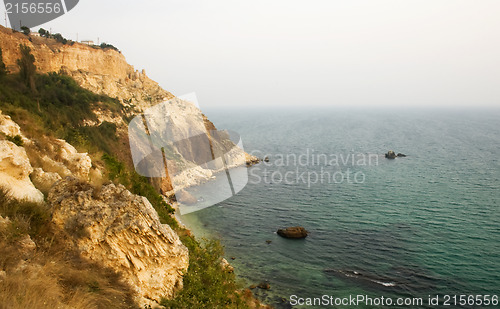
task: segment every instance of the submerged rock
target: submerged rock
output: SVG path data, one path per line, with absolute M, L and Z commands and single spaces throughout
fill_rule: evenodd
M 285 238 L 289 238 L 296 239 L 304 238 L 308 236 L 308 231 L 303 227 L 298 226 L 294 227 L 290 227 L 282 229 L 278 229 L 277 234 Z

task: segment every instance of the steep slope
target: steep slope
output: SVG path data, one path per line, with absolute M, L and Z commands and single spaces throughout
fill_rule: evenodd
M 144 71 L 140 72 L 136 70 L 130 65 L 126 63 L 125 58 L 121 53 L 110 48 L 104 49 L 77 43 L 64 45 L 54 40 L 16 33 L 0 26 L 0 47 L 3 51 L 4 62 L 11 72 L 18 72 L 18 67 L 15 62 L 20 58 L 19 44 L 24 44 L 32 48 L 33 53 L 38 71 L 43 73 L 52 72 L 62 72 L 72 77 L 82 87 L 95 93 L 118 99 L 121 109 L 119 113 L 113 112 L 106 106 L 98 105 L 91 107 L 97 119 L 85 119 L 83 125 L 90 127 L 95 127 L 105 123 L 112 123 L 116 125 L 121 145 L 116 154 L 122 160 L 132 167 L 131 157 L 126 134 L 128 122 L 130 118 L 160 103 L 164 103 L 167 116 L 160 119 L 171 122 L 167 131 L 174 128 L 176 138 L 182 139 L 194 134 L 206 134 L 210 130 L 214 130 L 215 126 L 192 103 L 175 98 L 172 94 L 162 89 L 158 84 L 147 77 Z M 174 193 L 171 189 L 180 190 L 188 186 L 198 184 L 212 179 L 214 175 L 221 170 L 221 166 L 199 168 L 195 158 L 200 151 L 191 147 L 185 147 L 181 149 L 172 149 L 173 156 L 167 159 L 167 165 L 173 168 L 173 176 L 160 179 L 153 180 L 158 190 L 165 194 L 170 196 Z M 245 153 L 240 148 L 234 148 L 228 155 L 228 166 L 232 167 L 249 163 L 257 163 L 258 159 Z M 155 125 L 154 130 L 165 130 L 165 125 Z
M 14 33 L 11 29 L 0 26 L 0 46 L 3 51 L 3 59 L 9 71 L 14 73 L 19 71 L 16 61 L 20 58 L 19 45 L 23 44 L 31 48 L 36 60 L 35 64 L 39 72 L 43 73 L 54 72 L 64 72 L 72 77 L 84 88 L 98 94 L 104 94 L 110 97 L 119 99 L 123 105 L 136 112 L 142 110 L 164 100 L 173 98 L 172 94 L 164 90 L 155 82 L 148 77 L 144 70 L 140 72 L 126 62 L 125 57 L 120 53 L 110 48 L 106 49 L 96 48 L 81 43 L 67 44 L 59 43 L 55 40 L 33 36 L 27 36 L 18 32 Z
M 173 209 L 157 191 L 171 195 L 172 182 L 182 188 L 212 178 L 219 168 L 208 169 L 196 166 L 196 153 L 187 147 L 180 156 L 174 151 L 168 160 L 169 164 L 192 170 L 181 170 L 175 178 L 145 178 L 137 174 L 132 165 L 126 126 L 131 117 L 160 103 L 165 103 L 176 132 L 205 132 L 216 128 L 193 104 L 173 97 L 145 75 L 134 70 L 119 52 L 109 49 L 104 50 L 79 44 L 63 45 L 50 39 L 31 37 L 0 27 L 0 47 L 3 51 L 3 59 L 11 73 L 16 73 L 20 43 L 29 46 L 35 58 L 38 72 L 35 91 L 26 86 L 16 74 L 0 77 L 0 128 L 0 144 L 4 150 L 0 159 L 0 185 L 8 192 L 0 196 L 36 202 L 20 213 L 13 212 L 11 201 L 0 206 L 0 248 L 4 253 L 13 247 L 10 238 L 25 237 L 27 247 L 40 249 L 36 256 L 46 256 L 42 262 L 16 255 L 0 257 L 0 282 L 16 282 L 15 290 L 22 294 L 23 269 L 29 269 L 31 278 L 38 279 L 36 269 L 59 263 L 58 254 L 64 255 L 63 262 L 73 266 L 67 270 L 73 277 L 80 262 L 86 265 L 97 265 L 98 270 L 90 278 L 101 271 L 114 273 L 109 280 L 73 280 L 60 271 L 49 279 L 59 283 L 57 299 L 35 308 L 73 308 L 72 304 L 78 297 L 81 287 L 101 296 L 89 299 L 88 308 L 127 308 L 139 305 L 157 305 L 160 300 L 168 307 L 180 307 L 173 297 L 201 308 L 225 307 L 232 308 L 260 307 L 248 290 L 244 293 L 237 291 L 233 274 L 222 264 L 222 249 L 204 248 L 186 231 L 179 227 L 172 215 Z M 106 296 L 99 284 L 114 285 L 107 302 L 119 292 L 123 296 L 118 304 L 102 302 Z M 234 150 L 232 166 L 244 163 L 249 159 L 243 151 Z M 15 303 L 18 298 L 11 296 L 11 291 L 0 289 L 0 299 Z M 52 242 L 60 243 L 58 253 L 54 253 Z M 11 308 L 25 308 L 29 299 Z M 50 292 L 40 285 L 41 296 Z M 193 263 L 188 264 L 187 246 Z M 40 233 L 39 225 L 50 229 Z M 64 297 L 66 291 L 70 291 L 71 298 Z M 53 268 L 47 267 L 47 272 L 53 273 Z
M 86 259 L 106 268 L 117 272 L 134 293 L 134 301 L 141 306 L 158 304 L 163 297 L 172 298 L 177 290 L 182 288 L 182 278 L 188 267 L 188 251 L 179 238 L 169 225 L 161 224 L 160 219 L 149 201 L 145 197 L 134 195 L 121 185 L 108 184 L 98 188 L 87 183 L 92 162 L 87 153 L 78 153 L 74 147 L 62 140 L 52 139 L 53 148 L 49 148 L 41 158 L 42 165 L 34 171 L 25 147 L 32 151 L 38 141 L 26 138 L 18 125 L 0 112 L 0 189 L 6 192 L 8 196 L 16 199 L 44 204 L 44 196 L 39 189 L 48 189 L 47 200 L 51 215 L 50 226 L 53 231 L 53 237 L 66 239 L 66 250 L 74 250 Z M 17 263 L 11 267 L 0 264 L 0 271 L 10 276 L 15 276 L 20 272 Z M 21 136 L 23 142 L 18 144 L 4 139 L 13 136 Z M 26 259 L 24 263 L 31 268 L 39 267 L 37 262 Z M 28 237 L 28 241 L 33 252 L 37 245 Z M 2 231 L 0 231 L 0 249 L 2 246 Z M 1 213 L 8 210 L 0 209 Z M 61 238 L 60 234 L 67 235 Z

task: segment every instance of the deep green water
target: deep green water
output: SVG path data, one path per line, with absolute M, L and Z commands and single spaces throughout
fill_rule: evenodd
M 220 237 L 225 246 L 228 259 L 236 267 L 237 273 L 247 285 L 268 280 L 272 287 L 270 291 L 255 290 L 267 303 L 284 308 L 291 306 L 280 298 L 289 299 L 292 294 L 304 297 L 320 297 L 325 294 L 337 297 L 364 294 L 374 297 L 421 297 L 427 300 L 429 294 L 500 294 L 500 110 L 481 111 L 463 110 L 351 110 L 283 111 L 262 109 L 257 111 L 209 111 L 208 115 L 218 128 L 232 129 L 240 133 L 246 150 L 261 155 L 270 154 L 270 165 L 260 164 L 249 169 L 250 183 L 236 196 L 212 207 L 184 216 L 183 221 L 199 235 Z M 365 157 L 371 154 L 372 164 L 328 164 L 323 161 L 317 164 L 277 166 L 276 161 L 280 155 L 307 153 Z M 350 171 L 364 176 L 364 182 L 319 183 L 309 185 L 300 181 L 279 181 L 279 176 L 289 171 L 296 172 L 298 167 L 299 172 Z M 275 235 L 278 227 L 302 225 L 312 234 L 304 240 L 288 240 Z M 385 159 L 382 154 L 391 149 L 407 154 L 407 158 Z M 275 174 L 274 182 L 260 180 L 266 172 Z M 355 271 L 361 276 L 347 276 Z

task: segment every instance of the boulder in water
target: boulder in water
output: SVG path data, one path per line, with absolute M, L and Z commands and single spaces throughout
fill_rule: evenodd
M 389 152 L 385 154 L 385 158 L 390 159 L 395 159 L 397 156 L 394 151 L 390 150 L 391 151 L 387 151 Z
M 285 238 L 299 239 L 304 238 L 308 236 L 308 231 L 303 227 L 297 226 L 295 227 L 290 227 L 282 229 L 278 229 L 277 234 Z
M 397 154 L 393 151 L 392 150 L 388 151 L 385 155 L 385 158 L 390 159 L 394 159 L 398 157 L 404 157 L 408 156 L 402 153 L 397 153 Z

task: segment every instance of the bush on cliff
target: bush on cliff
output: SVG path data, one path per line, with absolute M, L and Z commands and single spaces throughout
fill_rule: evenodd
M 235 282 L 235 275 L 223 269 L 221 262 L 223 255 L 223 248 L 219 241 L 215 240 L 208 240 L 202 245 L 191 236 L 185 235 L 180 238 L 188 248 L 190 253 L 190 261 L 188 271 L 183 279 L 184 287 L 173 300 L 164 299 L 161 303 L 165 308 L 175 308 L 184 309 L 197 308 L 201 309 L 224 308 L 248 308 L 247 302 L 238 291 L 238 287 Z
M 28 134 L 36 131 L 59 138 L 66 139 L 75 130 L 79 130 L 85 126 L 85 121 L 98 121 L 92 110 L 102 106 L 117 113 L 121 111 L 121 105 L 117 100 L 104 96 L 95 94 L 78 86 L 72 78 L 61 74 L 51 73 L 34 76 L 35 92 L 30 91 L 30 86 L 24 83 L 25 78 L 18 75 L 7 75 L 0 84 L 0 109 L 14 118 L 22 127 L 27 129 Z M 31 119 L 19 119 L 20 114 L 27 116 Z
M 32 32 L 31 31 L 29 27 L 23 26 L 22 25 L 21 30 L 23 33 L 23 34 L 28 35 Z
M 12 142 L 18 146 L 23 146 L 24 144 L 22 137 L 20 135 L 17 135 L 13 136 L 7 136 L 5 137 L 8 141 Z
M 119 52 L 118 48 L 112 45 L 113 44 L 104 43 L 104 42 L 100 44 L 100 48 L 103 49 L 112 49 Z
M 24 82 L 28 86 L 35 92 L 35 79 L 36 67 L 34 63 L 36 58 L 31 53 L 31 48 L 23 44 L 19 45 L 21 55 L 21 59 L 16 60 L 20 70 L 20 75 Z
M 52 34 L 48 31 L 42 28 L 40 28 L 38 32 L 40 35 L 42 37 L 55 39 L 58 42 L 63 44 L 67 44 L 69 41 L 70 43 L 73 41 L 70 41 L 63 37 L 60 33 Z
M 0 47 L 0 78 L 1 78 L 7 74 L 7 71 L 5 63 L 3 61 L 2 49 Z

